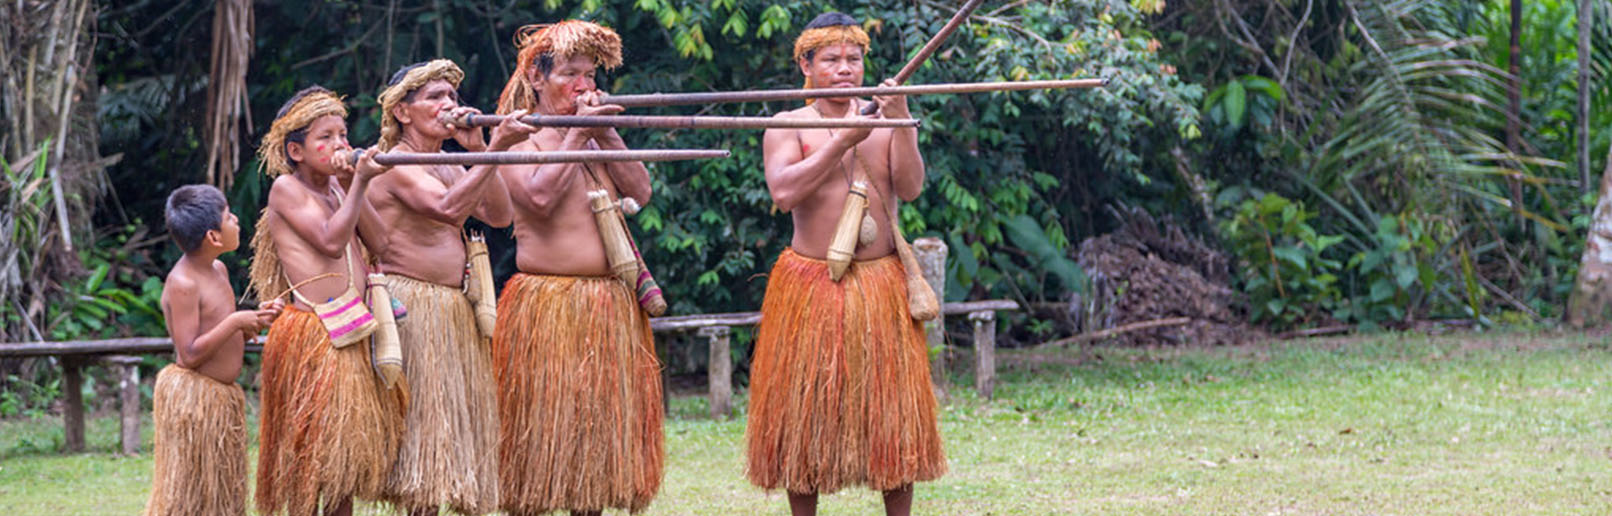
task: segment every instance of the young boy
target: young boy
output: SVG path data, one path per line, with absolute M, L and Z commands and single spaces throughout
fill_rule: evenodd
M 254 253 L 250 289 L 261 299 L 291 296 L 291 303 L 269 329 L 260 378 L 260 422 L 256 504 L 259 513 L 305 516 L 320 510 L 327 515 L 350 515 L 354 498 L 378 501 L 401 442 L 405 393 L 400 385 L 386 386 L 372 367 L 370 343 L 362 333 L 363 321 L 371 316 L 361 297 L 368 283 L 364 247 L 356 236 L 373 232 L 363 228 L 358 213 L 368 207 L 365 195 L 373 179 L 386 171 L 367 156 L 354 170 L 331 158 L 339 150 L 348 149 L 343 99 L 325 88 L 314 86 L 297 92 L 280 110 L 258 150 L 263 171 L 274 179 L 253 243 Z
M 184 254 L 166 278 L 161 303 L 177 361 L 158 374 L 154 395 L 155 442 L 153 488 L 144 513 L 154 515 L 187 514 L 241 515 L 245 513 L 246 477 L 245 399 L 241 387 L 234 382 L 241 371 L 244 341 L 269 325 L 281 310 L 278 302 L 263 303 L 258 310 L 235 311 L 234 294 L 225 265 L 216 258 L 239 247 L 239 225 L 220 191 L 209 185 L 188 185 L 175 190 L 167 200 L 165 225 Z

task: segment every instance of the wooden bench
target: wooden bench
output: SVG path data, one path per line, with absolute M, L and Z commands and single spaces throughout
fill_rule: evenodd
M 80 452 L 84 450 L 83 367 L 103 360 L 115 368 L 118 376 L 120 407 L 120 441 L 122 454 L 138 454 L 141 438 L 139 427 L 141 418 L 139 365 L 142 355 L 172 352 L 172 341 L 165 337 L 144 337 L 80 341 L 11 343 L 0 344 L 0 358 L 59 357 L 63 368 L 62 390 L 64 405 L 64 452 Z M 726 418 L 732 415 L 731 402 L 733 394 L 730 336 L 733 327 L 755 326 L 760 320 L 760 312 L 741 312 L 651 318 L 651 329 L 657 333 L 693 332 L 707 341 L 709 353 L 708 372 L 708 394 L 710 413 L 713 418 Z M 1007 299 L 943 304 L 943 315 L 967 315 L 974 325 L 974 342 L 976 349 L 976 388 L 982 397 L 990 397 L 994 389 L 995 311 L 1019 309 L 1018 304 Z M 261 353 L 261 337 L 247 345 L 247 353 Z M 930 328 L 931 340 L 935 338 L 936 328 Z

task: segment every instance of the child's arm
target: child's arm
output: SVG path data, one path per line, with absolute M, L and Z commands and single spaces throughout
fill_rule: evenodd
M 388 169 L 377 170 L 361 166 L 341 204 L 333 214 L 329 213 L 306 190 L 294 184 L 297 178 L 286 176 L 279 177 L 271 187 L 269 206 L 298 237 L 307 242 L 318 252 L 332 259 L 339 259 L 354 235 L 364 197 L 374 176 Z
M 272 320 L 275 310 L 250 310 L 234 312 L 211 328 L 201 328 L 200 317 L 199 288 L 195 281 L 171 273 L 163 292 L 162 305 L 170 336 L 174 343 L 176 360 L 182 367 L 193 368 L 205 362 L 232 337 L 239 332 L 256 333 L 266 324 L 262 321 Z

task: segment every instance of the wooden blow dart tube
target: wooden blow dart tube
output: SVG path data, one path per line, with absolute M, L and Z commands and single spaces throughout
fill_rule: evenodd
M 881 86 L 869 87 L 768 90 L 746 90 L 715 92 L 667 93 L 607 95 L 599 102 L 619 105 L 630 108 L 728 103 L 784 101 L 827 98 L 908 95 L 950 94 L 1051 89 L 1084 89 L 1104 87 L 1110 80 L 1106 78 L 1085 78 L 1081 79 L 963 83 L 950 83 L 885 87 Z
M 675 150 L 589 150 L 567 151 L 509 152 L 418 153 L 398 152 L 385 152 L 374 155 L 376 163 L 387 166 L 408 165 L 460 165 L 464 166 L 487 165 L 568 163 L 591 162 L 650 162 L 726 158 L 731 154 L 726 150 Z M 364 150 L 355 151 L 342 150 L 335 153 L 333 159 L 356 165 Z
M 766 129 L 783 128 L 787 129 L 892 128 L 915 128 L 921 122 L 916 119 L 787 119 L 768 117 L 709 116 L 649 116 L 627 115 L 598 116 L 556 115 L 527 115 L 520 118 L 520 122 L 539 127 L 594 127 L 680 129 Z M 445 123 L 460 127 L 473 126 L 492 126 L 501 123 L 509 115 L 495 115 L 477 114 L 453 116 L 444 111 L 440 119 Z

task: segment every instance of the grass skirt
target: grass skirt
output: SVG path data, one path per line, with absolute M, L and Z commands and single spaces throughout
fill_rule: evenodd
M 247 501 L 246 466 L 245 398 L 241 387 L 233 383 L 224 383 L 171 363 L 158 373 L 154 394 L 153 420 L 155 433 L 153 483 L 144 514 L 166 516 L 245 515 Z
M 286 513 L 299 516 L 313 513 L 322 503 L 334 506 L 349 497 L 371 500 L 381 500 L 382 488 L 396 457 L 402 432 L 406 392 L 404 384 L 385 390 L 372 368 L 369 342 L 335 350 L 316 314 L 288 306 L 271 326 L 264 350 L 261 377 L 259 450 L 256 507 L 261 514 Z
M 800 494 L 833 492 L 855 484 L 882 491 L 940 477 L 947 470 L 936 420 L 936 403 L 930 380 L 926 341 L 921 325 L 909 317 L 903 269 L 895 256 L 854 263 L 838 283 L 829 278 L 826 262 L 803 257 L 785 249 L 769 275 L 752 365 L 747 431 L 747 476 L 757 486 Z
M 640 310 L 632 292 L 617 279 L 605 277 L 568 277 L 519 274 L 509 280 L 498 303 L 497 334 L 493 341 L 494 365 L 499 386 L 501 506 L 513 516 L 564 510 L 594 511 L 617 507 L 636 512 L 646 507 L 659 489 L 664 461 L 661 378 L 648 319 Z
M 433 284 L 398 275 L 387 275 L 386 282 L 393 297 L 403 303 L 410 315 L 397 322 L 403 351 L 404 374 L 410 391 L 403 440 L 386 489 L 388 499 L 409 510 L 447 506 L 464 514 L 482 514 L 496 511 L 498 499 L 498 428 L 496 392 L 488 343 L 479 335 L 472 306 L 459 288 Z

